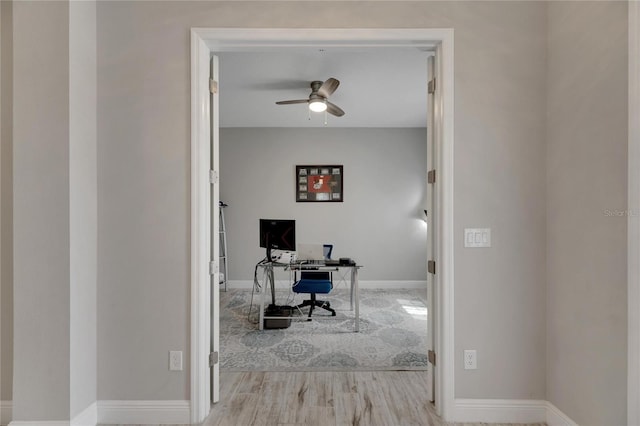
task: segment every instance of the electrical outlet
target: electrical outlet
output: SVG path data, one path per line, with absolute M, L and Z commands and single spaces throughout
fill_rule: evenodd
M 473 370 L 477 369 L 477 363 L 476 350 L 464 350 L 464 369 L 467 370 Z
M 169 354 L 169 370 L 174 371 L 182 371 L 183 369 L 182 358 L 182 351 L 170 351 Z

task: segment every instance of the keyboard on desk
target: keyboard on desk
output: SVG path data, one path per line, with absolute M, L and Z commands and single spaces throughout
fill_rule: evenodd
M 329 266 L 339 266 L 341 261 L 337 260 L 298 260 L 297 264 L 301 267 L 308 267 Z
M 316 268 L 319 266 L 324 266 L 325 262 L 322 260 L 303 260 L 301 261 L 300 262 L 300 267 L 305 268 Z

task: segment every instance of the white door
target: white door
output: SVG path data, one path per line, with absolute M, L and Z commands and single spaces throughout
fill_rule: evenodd
M 219 402 L 219 359 L 220 347 L 219 343 L 220 329 L 219 320 L 220 316 L 219 285 L 220 281 L 219 264 L 220 247 L 219 240 L 219 138 L 219 103 L 218 84 L 219 80 L 218 63 L 218 57 L 214 55 L 211 59 L 210 76 L 211 80 L 210 89 L 211 157 L 211 194 L 210 198 L 211 202 L 211 239 L 210 261 L 213 266 L 211 272 L 211 294 L 210 359 L 210 393 L 212 402 Z
M 426 218 L 427 228 L 427 289 L 428 329 L 427 348 L 429 352 L 429 361 L 427 365 L 428 392 L 427 395 L 429 401 L 435 401 L 434 380 L 435 362 L 434 333 L 435 329 L 434 324 L 435 313 L 434 308 L 435 304 L 434 301 L 435 293 L 434 289 L 435 281 L 435 274 L 429 272 L 429 261 L 435 259 L 435 222 L 436 218 L 435 203 L 435 183 L 431 183 L 435 176 L 435 166 L 434 127 L 434 106 L 435 106 L 433 90 L 435 88 L 434 57 L 432 56 L 428 58 L 428 79 L 429 83 L 427 111 L 427 169 L 430 173 L 426 176 L 427 182 Z

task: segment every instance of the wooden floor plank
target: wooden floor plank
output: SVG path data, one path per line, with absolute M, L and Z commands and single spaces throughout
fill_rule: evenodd
M 427 381 L 424 371 L 383 371 L 369 372 L 365 371 L 351 372 L 338 371 L 334 372 L 246 372 L 240 373 L 220 372 L 221 401 L 213 406 L 211 413 L 202 426 L 441 426 L 457 426 L 488 425 L 485 423 L 445 423 L 436 415 L 433 405 L 426 400 Z M 499 426 L 515 426 L 513 423 Z M 529 426 L 545 426 L 543 424 Z

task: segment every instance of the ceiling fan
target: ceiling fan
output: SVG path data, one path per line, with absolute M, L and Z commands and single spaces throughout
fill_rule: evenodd
M 311 81 L 310 86 L 312 91 L 308 99 L 291 100 L 279 101 L 275 103 L 278 105 L 285 105 L 292 104 L 307 103 L 311 111 L 318 112 L 326 111 L 331 114 L 339 117 L 344 115 L 345 113 L 340 107 L 328 101 L 329 96 L 334 93 L 340 83 L 338 79 L 330 78 L 324 82 L 320 81 Z

